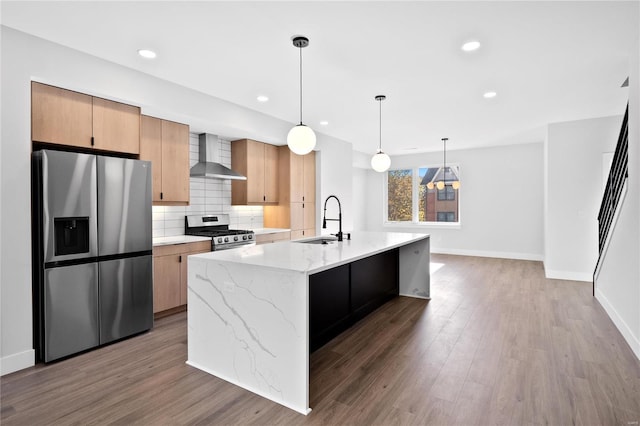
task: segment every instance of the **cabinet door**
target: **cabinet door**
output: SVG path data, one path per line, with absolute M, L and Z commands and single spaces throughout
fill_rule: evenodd
M 193 251 L 194 252 L 185 253 L 181 255 L 181 262 L 180 267 L 181 271 L 180 292 L 180 305 L 187 305 L 188 275 L 188 262 L 187 256 L 194 254 L 210 252 L 209 248 L 207 250 Z
M 312 352 L 320 347 L 344 330 L 350 325 L 349 317 L 350 313 L 350 274 L 350 265 L 347 264 L 318 273 L 309 276 L 309 335 L 310 340 L 309 349 Z
M 95 97 L 93 99 L 93 126 L 94 148 L 109 151 L 124 153 L 139 154 L 140 148 L 140 108 Z
M 265 202 L 265 163 L 264 159 L 265 153 L 264 144 L 256 141 L 248 140 L 247 145 L 247 203 L 257 204 Z
M 305 238 L 305 234 L 304 230 L 292 230 L 290 236 L 291 234 L 291 240 L 295 240 L 303 238 Z
M 32 115 L 32 133 L 31 137 L 33 141 L 75 146 L 87 148 L 91 148 L 92 126 L 92 100 L 91 96 L 34 82 L 32 82 L 32 97 L 31 101 Z
M 303 205 L 303 229 L 315 229 L 315 217 L 316 219 L 315 203 L 305 202 Z
M 154 278 L 153 287 L 154 313 L 180 306 L 180 285 L 182 276 L 181 267 L 181 255 L 170 255 L 166 256 L 154 256 Z
M 303 203 L 290 203 L 290 224 L 289 228 L 293 231 L 296 230 L 300 230 L 304 229 L 304 212 Z
M 290 174 L 289 178 L 291 202 L 302 202 L 304 197 L 304 184 L 303 186 L 304 178 L 303 179 L 304 172 L 304 156 L 298 155 L 290 151 Z
M 379 254 L 356 261 L 351 264 L 351 309 L 355 319 L 360 319 L 380 306 L 387 300 L 399 293 L 399 249 L 394 249 Z
M 316 180 L 315 152 L 313 151 L 303 157 L 304 166 L 303 177 L 303 201 L 308 202 L 315 202 Z
M 153 202 L 161 201 L 162 181 L 162 121 L 157 118 L 141 115 L 140 160 L 152 161 L 152 186 Z
M 183 124 L 162 120 L 162 181 L 161 186 L 162 190 L 161 201 L 166 202 L 170 202 L 189 203 L 189 197 L 189 127 Z
M 278 202 L 278 176 L 279 168 L 278 147 L 270 144 L 264 144 L 264 201 L 267 203 L 274 203 Z

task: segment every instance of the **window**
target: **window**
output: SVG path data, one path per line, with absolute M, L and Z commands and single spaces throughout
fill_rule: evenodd
M 423 167 L 411 169 L 388 170 L 387 177 L 386 206 L 387 204 L 386 222 L 432 223 L 436 222 L 459 223 L 459 189 L 453 188 L 453 182 L 459 182 L 459 166 L 452 165 L 445 168 L 441 167 Z M 444 188 L 438 190 L 437 183 L 444 181 Z
M 455 200 L 455 190 L 449 185 L 445 185 L 445 188 L 441 190 L 437 190 L 437 201 Z
M 455 222 L 455 212 L 437 212 L 437 221 L 440 222 Z

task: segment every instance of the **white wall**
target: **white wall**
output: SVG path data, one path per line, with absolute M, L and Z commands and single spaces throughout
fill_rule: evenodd
M 626 196 L 619 212 L 618 220 L 611 232 L 610 244 L 602 259 L 599 274 L 596 279 L 596 288 L 595 295 L 638 358 L 640 359 L 640 213 L 640 65 L 640 37 L 639 35 L 638 55 L 632 58 L 630 65 L 629 94 L 629 176 Z
M 2 156 L 0 160 L 0 200 L 1 233 L 0 250 L 2 254 L 0 272 L 0 347 L 1 375 L 33 365 L 31 294 L 30 177 L 30 80 L 35 80 L 140 106 L 143 113 L 188 124 L 198 132 L 208 132 L 219 135 L 228 140 L 245 137 L 272 143 L 284 143 L 285 136 L 293 124 L 230 103 L 85 54 L 2 26 L 1 43 L 1 72 Z M 322 159 L 319 169 L 318 189 L 323 197 L 331 193 L 338 194 L 346 209 L 345 228 L 352 228 L 351 197 L 351 176 L 352 150 L 350 144 L 319 133 L 317 148 Z
M 594 119 L 548 124 L 547 131 L 545 166 L 547 178 L 545 188 L 545 244 L 544 259 L 545 273 L 548 278 L 591 281 L 597 258 L 598 246 L 597 217 L 602 195 L 601 184 L 603 153 L 614 151 L 623 116 L 614 116 Z
M 543 207 L 543 143 L 538 143 L 465 150 L 447 150 L 447 162 L 460 164 L 461 174 L 460 205 L 461 226 L 457 229 L 453 228 L 419 226 L 383 226 L 383 189 L 384 175 L 368 170 L 367 205 L 368 215 L 367 228 L 374 230 L 425 232 L 431 234 L 431 248 L 433 252 L 511 258 L 541 260 L 543 252 L 543 225 L 542 221 Z M 392 157 L 392 168 L 407 168 L 438 165 L 442 164 L 442 152 Z

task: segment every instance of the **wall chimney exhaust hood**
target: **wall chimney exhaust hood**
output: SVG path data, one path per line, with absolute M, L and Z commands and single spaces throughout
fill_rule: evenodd
M 225 179 L 246 180 L 246 177 L 234 171 L 220 163 L 219 144 L 219 138 L 215 135 L 203 133 L 199 135 L 199 162 L 190 169 L 190 177 L 201 177 L 215 179 Z

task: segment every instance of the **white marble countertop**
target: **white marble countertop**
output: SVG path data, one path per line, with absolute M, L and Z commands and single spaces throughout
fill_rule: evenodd
M 232 250 L 225 250 L 189 256 L 195 260 L 206 260 L 245 264 L 277 269 L 302 272 L 315 273 L 386 251 L 393 248 L 399 247 L 428 238 L 430 234 L 414 233 L 380 232 L 353 232 L 350 240 L 339 242 L 335 241 L 326 245 L 318 244 L 308 244 L 292 241 L 284 241 L 277 244 L 259 245 L 242 247 Z
M 203 241 L 211 240 L 211 237 L 207 237 L 184 235 L 178 235 L 180 236 L 160 237 L 152 238 L 152 242 L 154 247 L 158 246 L 178 244 L 182 244 Z
M 252 229 L 255 234 L 257 235 L 270 234 L 274 233 L 287 232 L 291 231 L 290 229 L 278 228 L 255 228 L 257 229 Z

